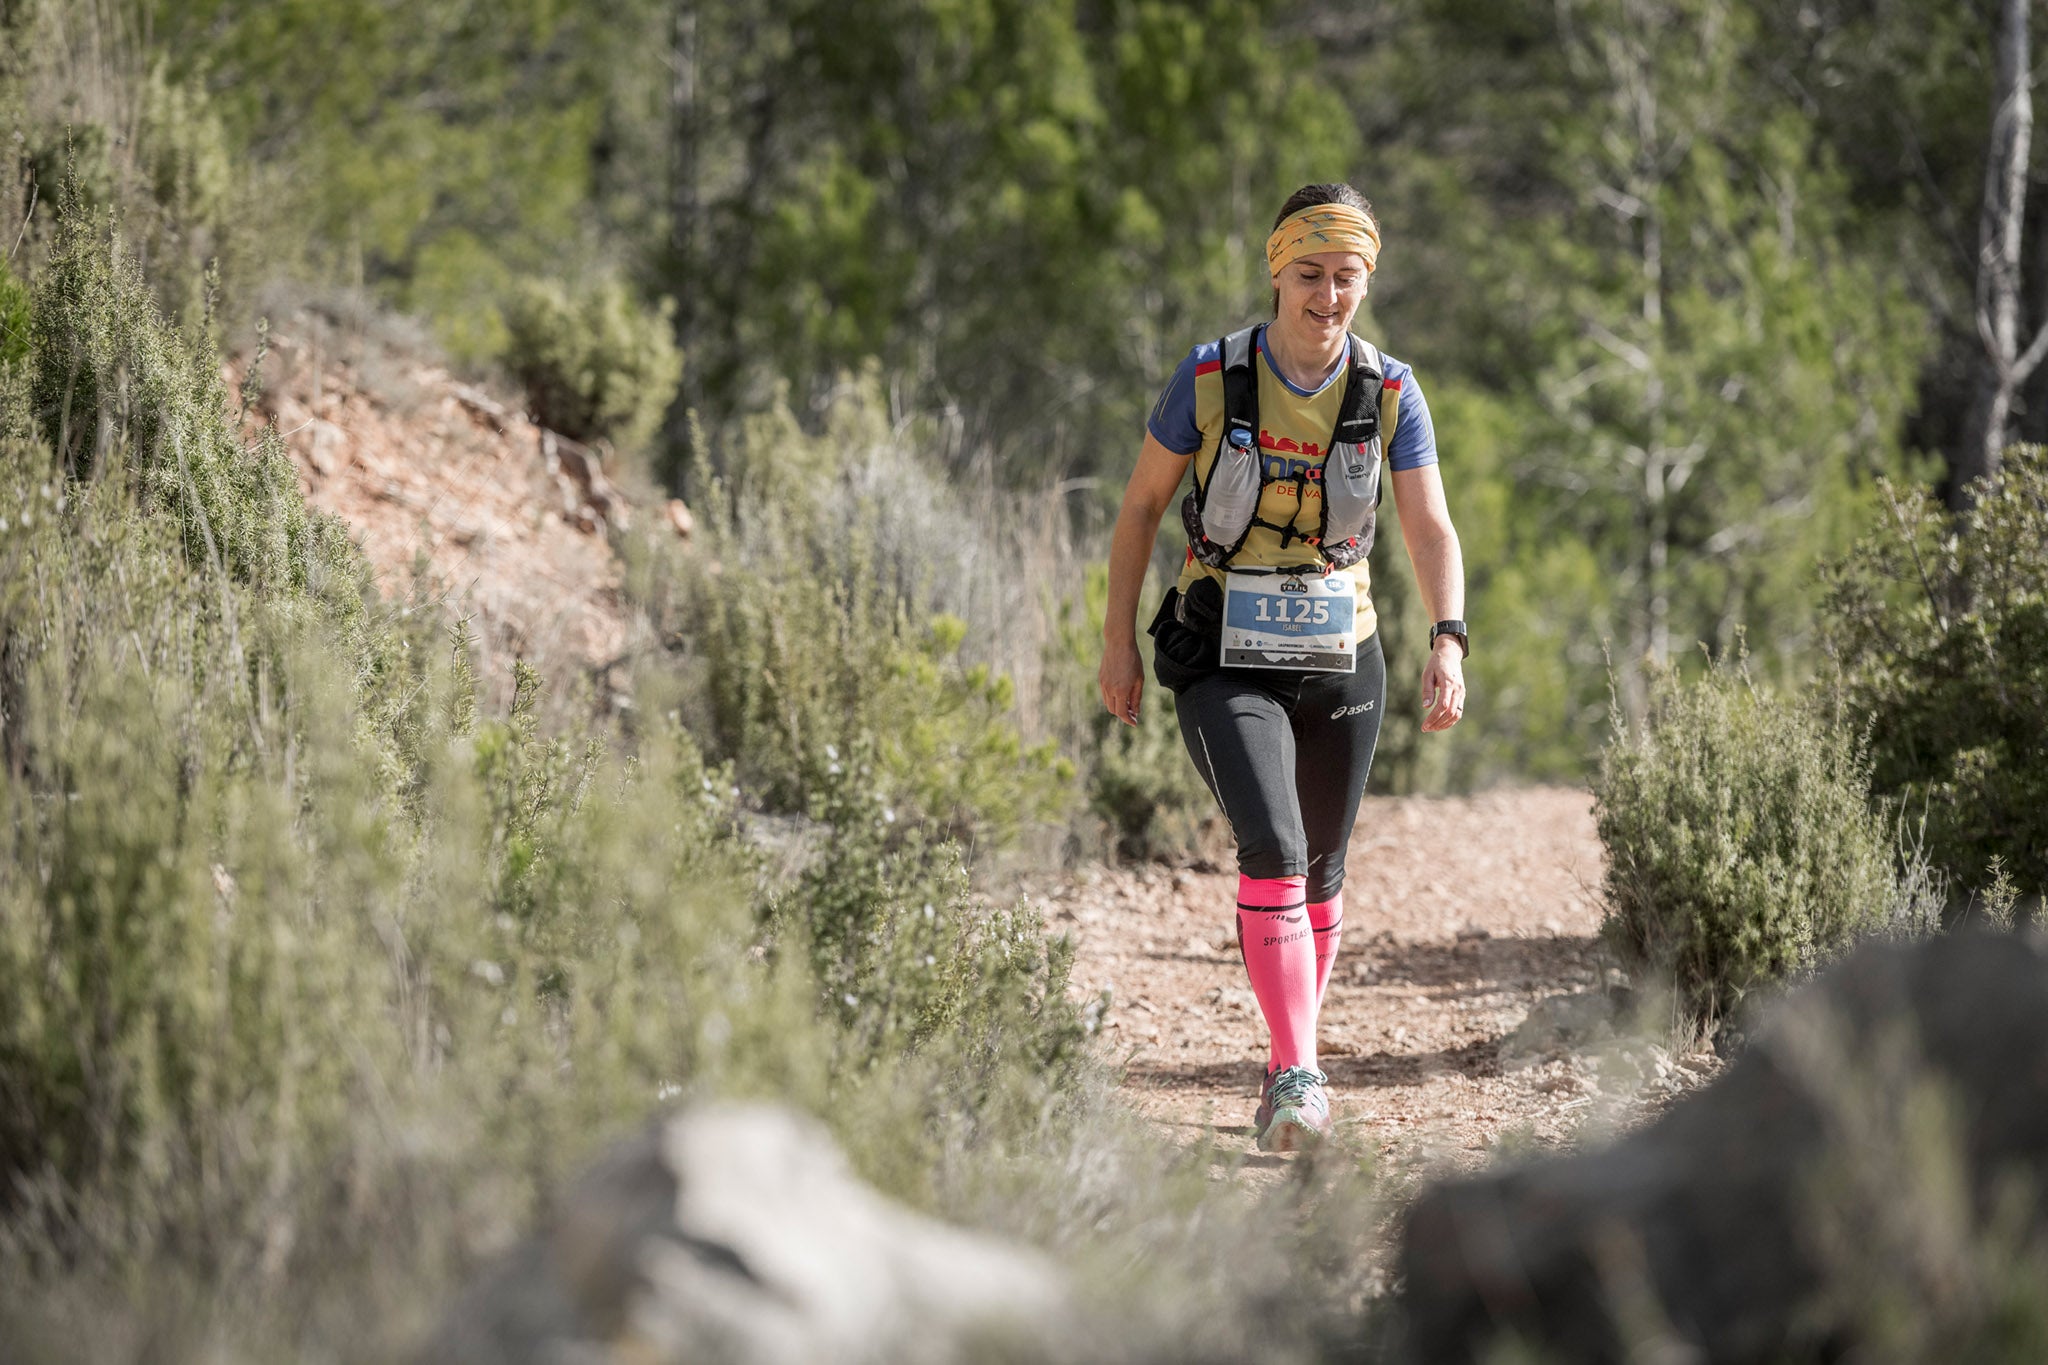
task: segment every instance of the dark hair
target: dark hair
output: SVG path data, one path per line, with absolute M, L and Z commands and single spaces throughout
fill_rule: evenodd
M 1338 182 L 1305 185 L 1292 193 L 1282 205 L 1272 225 L 1275 230 L 1286 218 L 1308 207 L 1327 204 L 1341 204 L 1364 213 L 1376 229 L 1379 225 L 1371 206 L 1362 193 L 1348 183 Z
M 1308 207 L 1327 204 L 1341 204 L 1362 212 L 1377 231 L 1380 226 L 1369 202 L 1362 193 L 1347 182 L 1307 184 L 1293 192 L 1282 205 L 1273 223 L 1274 230 L 1290 216 Z M 1271 301 L 1271 312 L 1277 318 L 1279 291 L 1273 290 Z

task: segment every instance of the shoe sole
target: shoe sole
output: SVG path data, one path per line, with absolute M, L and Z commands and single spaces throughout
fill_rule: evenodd
M 1295 1111 L 1282 1109 L 1257 1137 L 1257 1147 L 1263 1152 L 1284 1154 L 1303 1151 L 1320 1143 L 1326 1135 L 1315 1129 Z

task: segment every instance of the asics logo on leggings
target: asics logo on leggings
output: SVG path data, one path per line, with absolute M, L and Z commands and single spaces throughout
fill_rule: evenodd
M 1331 719 L 1342 719 L 1349 716 L 1370 712 L 1374 708 L 1375 702 L 1368 701 L 1360 704 L 1338 707 L 1331 715 Z

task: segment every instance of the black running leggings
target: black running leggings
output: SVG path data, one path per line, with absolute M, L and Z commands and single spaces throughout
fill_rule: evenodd
M 1344 884 L 1346 848 L 1368 777 L 1384 705 L 1385 663 L 1376 634 L 1359 643 L 1355 671 L 1348 674 L 1222 667 L 1175 689 L 1177 719 L 1190 756 L 1229 820 L 1237 841 L 1241 874 L 1261 879 L 1305 874 L 1309 902 L 1329 901 Z

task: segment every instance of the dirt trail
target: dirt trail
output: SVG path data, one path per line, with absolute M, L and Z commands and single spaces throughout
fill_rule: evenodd
M 1597 942 L 1597 889 L 1603 865 L 1586 791 L 1553 788 L 1489 793 L 1468 799 L 1368 798 L 1350 844 L 1343 941 L 1318 1031 L 1338 1130 L 1369 1146 L 1436 1164 L 1475 1165 L 1504 1140 L 1546 1147 L 1568 1140 L 1591 1114 L 1622 1119 L 1706 1079 L 1716 1067 L 1710 1055 L 1674 1057 L 1645 1039 L 1607 1045 L 1603 1051 L 1538 1045 L 1502 1059 L 1502 1043 L 1546 997 L 1601 991 L 1607 967 Z M 1045 895 L 1048 922 L 1076 939 L 1075 988 L 1088 997 L 1110 993 L 1099 1027 L 1107 1056 L 1125 1066 L 1129 1099 L 1177 1141 L 1197 1141 L 1211 1126 L 1224 1141 L 1248 1140 L 1267 1041 L 1234 939 L 1235 874 L 1138 869 L 1086 869 Z

